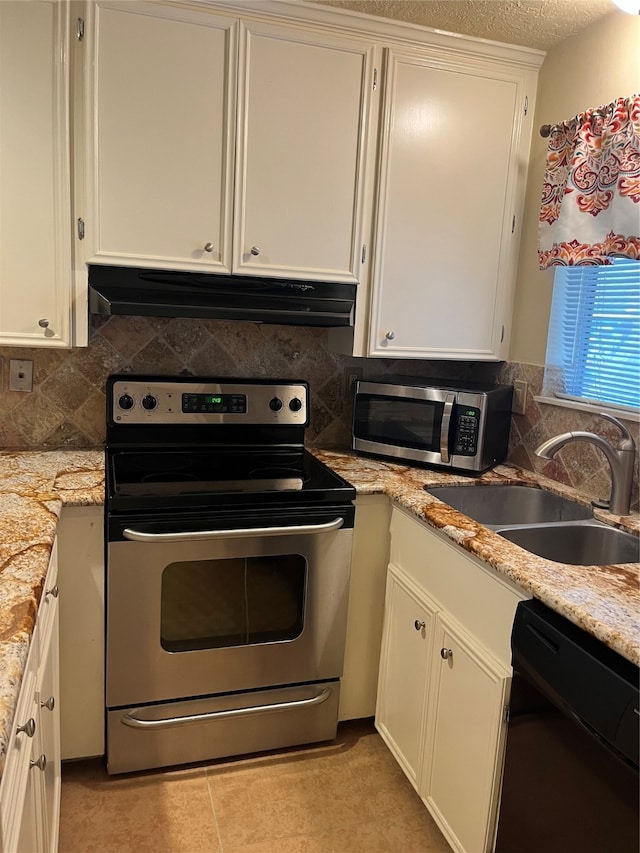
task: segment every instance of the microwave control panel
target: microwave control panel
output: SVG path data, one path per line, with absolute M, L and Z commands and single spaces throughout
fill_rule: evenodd
M 477 452 L 480 415 L 480 409 L 473 407 L 459 407 L 457 413 L 454 446 L 453 452 L 458 455 L 467 456 L 475 456 Z

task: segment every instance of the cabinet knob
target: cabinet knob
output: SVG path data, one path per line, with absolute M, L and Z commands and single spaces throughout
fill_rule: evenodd
M 261 251 L 260 247 L 256 246 L 252 246 L 250 250 L 251 255 L 256 256 L 260 255 Z
M 58 598 L 59 594 L 59 588 L 57 584 L 50 589 L 45 591 L 45 597 L 51 596 L 54 598 Z
M 207 242 L 204 247 L 204 251 L 208 253 L 213 253 L 215 248 L 214 244 L 211 242 Z
M 420 631 L 426 627 L 426 625 L 425 621 L 423 621 L 415 620 L 414 625 L 416 631 Z
M 31 769 L 35 767 L 44 772 L 46 768 L 47 763 L 46 756 L 42 753 L 37 760 L 31 760 L 29 765 Z
M 16 728 L 16 733 L 24 733 L 30 738 L 34 738 L 36 728 L 36 724 L 34 718 L 30 718 L 25 724 Z
M 395 332 L 394 332 L 390 330 L 386 332 L 385 337 L 387 340 L 391 341 L 395 339 Z
M 38 324 L 40 327 L 45 329 L 49 327 L 49 320 L 45 318 L 43 318 L 38 321 Z
M 50 696 L 46 701 L 40 701 L 40 706 L 50 711 L 53 711 L 55 707 L 55 700 L 54 696 Z
M 441 656 L 443 660 L 451 660 L 453 657 L 453 650 L 444 648 L 442 648 L 440 652 Z

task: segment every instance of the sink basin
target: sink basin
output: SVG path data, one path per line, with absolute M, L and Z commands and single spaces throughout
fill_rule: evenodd
M 543 558 L 572 565 L 610 565 L 620 563 L 634 563 L 640 561 L 640 540 L 636 537 L 614 528 L 594 522 L 590 523 L 542 526 L 516 527 L 504 530 L 496 529 L 498 534 L 524 549 Z
M 518 485 L 487 485 L 429 487 L 425 487 L 425 491 L 480 523 L 488 525 L 529 524 L 583 520 L 592 518 L 592 512 L 589 508 L 556 494 L 533 487 Z

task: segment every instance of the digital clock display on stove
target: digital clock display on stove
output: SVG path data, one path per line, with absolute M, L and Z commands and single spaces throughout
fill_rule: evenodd
M 223 394 L 219 395 L 186 393 L 182 395 L 182 411 L 186 413 L 215 413 L 219 414 L 226 413 L 246 413 L 246 395 L 242 394 Z

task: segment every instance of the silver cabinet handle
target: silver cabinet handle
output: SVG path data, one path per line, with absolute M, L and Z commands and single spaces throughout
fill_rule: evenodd
M 204 251 L 208 253 L 213 253 L 215 248 L 213 243 L 211 242 L 207 242 L 204 247 Z
M 254 245 L 254 246 L 251 247 L 250 252 L 251 255 L 256 256 L 260 255 L 261 251 L 260 247 Z
M 254 536 L 268 537 L 284 535 L 304 535 L 335 531 L 341 528 L 344 524 L 344 519 L 337 518 L 325 524 L 260 528 L 248 528 L 215 530 L 157 533 L 149 533 L 128 528 L 123 531 L 124 538 L 132 541 L 147 542 L 174 542 L 218 539 L 243 538 Z
M 321 704 L 329 698 L 332 692 L 330 687 L 326 687 L 315 696 L 309 699 L 296 700 L 243 708 L 227 710 L 206 712 L 201 714 L 189 715 L 153 720 L 145 720 L 135 716 L 137 708 L 126 714 L 120 719 L 123 724 L 133 728 L 146 729 L 169 728 L 212 720 L 232 718 L 240 716 L 244 717 L 259 714 L 312 706 Z
M 395 339 L 395 332 L 390 330 L 386 332 L 385 337 L 387 340 L 391 341 Z
M 453 650 L 445 648 L 442 648 L 440 652 L 441 658 L 444 660 L 451 660 L 453 657 Z
M 31 760 L 29 765 L 31 769 L 36 767 L 43 772 L 46 770 L 47 760 L 45 754 L 41 754 L 37 760 Z
M 33 738 L 35 734 L 36 728 L 36 724 L 34 718 L 29 718 L 25 724 L 21 726 L 17 726 L 16 733 L 25 733 L 29 738 Z
M 420 631 L 426 627 L 426 625 L 425 621 L 423 621 L 415 620 L 414 625 L 416 631 Z
M 54 598 L 58 598 L 59 594 L 59 588 L 57 584 L 50 588 L 51 589 L 45 591 L 45 597 L 51 596 Z
M 50 696 L 46 701 L 40 701 L 40 707 L 45 708 L 50 711 L 53 711 L 55 707 L 55 700 L 54 696 Z
M 43 318 L 38 321 L 38 324 L 40 327 L 45 329 L 49 327 L 49 320 L 45 318 Z

